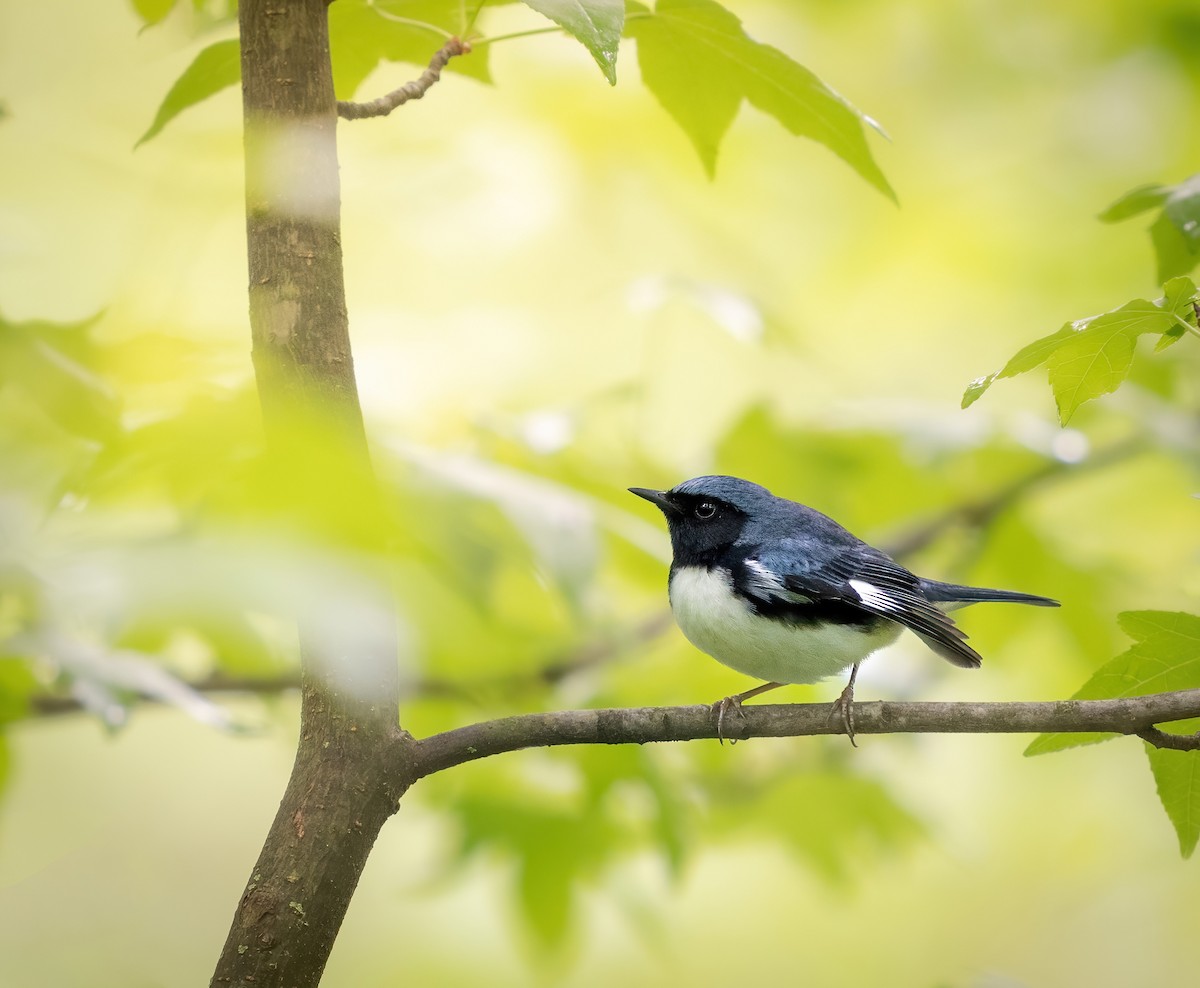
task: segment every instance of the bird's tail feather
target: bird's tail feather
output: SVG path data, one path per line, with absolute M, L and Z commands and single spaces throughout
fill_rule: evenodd
M 921 578 L 921 589 L 928 600 L 937 603 L 966 605 L 978 602 L 1009 602 L 1052 607 L 1060 606 L 1059 601 L 1047 597 L 1019 592 L 951 584 Z

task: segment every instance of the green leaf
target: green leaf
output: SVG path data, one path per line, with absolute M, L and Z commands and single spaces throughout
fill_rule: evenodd
M 970 407 L 997 379 L 1008 378 L 1033 369 L 1045 362 L 1059 348 L 1086 324 L 1087 319 L 1077 323 L 1067 323 L 1054 333 L 1036 340 L 1019 350 L 1005 365 L 1001 370 L 973 380 L 964 393 L 961 408 Z
M 1128 636 L 1136 641 L 1144 641 L 1156 635 L 1162 634 L 1179 636 L 1200 635 L 1200 618 L 1185 612 L 1171 612 L 1151 610 L 1121 612 L 1118 616 L 1118 625 Z
M 1115 391 L 1128 374 L 1137 337 L 1146 333 L 1164 333 L 1178 325 L 1177 318 L 1196 288 L 1190 281 L 1181 278 L 1173 281 L 1172 295 L 1158 301 L 1134 300 L 1116 310 L 1094 318 L 1052 353 L 1048 361 L 1050 382 L 1058 407 L 1061 422 L 1064 426 L 1083 402 Z M 1179 289 L 1184 283 L 1188 287 L 1182 296 Z
M 1183 237 L 1189 252 L 1194 258 L 1200 253 L 1200 175 L 1196 175 L 1175 186 L 1165 203 L 1163 214 Z
M 859 175 L 894 201 L 896 195 L 871 155 L 862 124 L 877 126 L 807 69 L 776 49 L 747 37 L 738 18 L 711 0 L 658 0 L 653 14 L 639 4 L 631 3 L 627 32 L 638 41 L 638 62 L 644 83 L 690 138 L 710 176 L 714 174 L 718 146 L 743 100 L 773 116 L 793 134 L 805 136 L 824 144 L 847 162 Z
M 1065 426 L 1079 406 L 1088 400 L 1116 390 L 1127 375 L 1133 359 L 1135 336 L 1128 331 L 1126 322 L 1101 322 L 1096 331 L 1080 332 L 1072 339 L 1060 345 L 1048 358 L 1049 376 L 1061 423 Z
M 1178 612 L 1138 611 L 1124 613 L 1118 617 L 1122 628 L 1139 640 L 1130 649 L 1106 663 L 1073 695 L 1072 699 L 1108 699 L 1195 688 L 1200 686 L 1200 616 Z M 1036 755 L 1094 743 L 1118 736 L 1113 733 L 1048 733 L 1040 735 L 1026 749 L 1025 755 Z
M 69 433 L 105 443 L 120 433 L 119 404 L 111 386 L 89 366 L 96 361 L 96 349 L 89 336 L 91 328 L 98 317 L 71 324 L 58 324 L 41 321 L 10 323 L 0 317 L 0 383 L 24 392 L 43 414 Z
M 177 0 L 131 0 L 134 10 L 147 26 L 156 24 L 165 18 L 176 5 Z
M 1164 289 L 1169 309 L 1178 316 L 1177 321 L 1165 331 L 1155 346 L 1155 352 L 1162 351 L 1183 337 L 1189 326 L 1195 327 L 1197 323 L 1197 314 L 1195 292 L 1195 286 L 1189 277 L 1178 277 L 1170 279 L 1165 285 Z
M 1195 175 L 1173 186 L 1149 184 L 1131 190 L 1108 207 L 1099 217 L 1104 222 L 1117 222 L 1139 214 L 1161 204 L 1164 208 L 1149 229 L 1156 258 L 1159 282 L 1190 272 L 1200 260 L 1200 175 Z M 1175 333 L 1160 343 L 1160 349 L 1175 341 L 1179 334 Z
M 1000 372 L 993 373 L 974 379 L 965 390 L 961 402 L 961 408 L 966 409 L 981 397 L 1000 376 Z
M 170 89 L 159 108 L 151 125 L 136 143 L 135 148 L 143 144 L 158 134 L 168 122 L 184 110 L 239 82 L 240 78 L 240 65 L 239 44 L 236 38 L 214 43 L 201 51 Z
M 382 0 L 372 5 L 362 0 L 340 0 L 329 6 L 329 27 L 335 91 L 339 99 L 353 99 L 361 84 L 382 61 L 399 62 L 424 67 L 444 42 L 445 35 L 461 29 L 459 5 L 441 0 Z M 471 53 L 453 58 L 447 63 L 446 70 L 490 84 L 489 45 L 474 48 Z M 389 14 L 430 25 L 432 29 L 390 19 Z
M 1200 257 L 1189 249 L 1188 241 L 1164 212 L 1152 224 L 1149 231 L 1157 262 L 1157 275 L 1160 281 L 1191 272 Z
M 1101 222 L 1115 223 L 1140 214 L 1165 202 L 1171 193 L 1173 187 L 1152 183 L 1134 188 L 1117 199 L 1098 215 Z
M 592 55 L 610 84 L 616 85 L 615 71 L 618 47 L 624 24 L 625 14 L 624 0 L 522 0 L 527 6 L 558 24 L 583 44 Z
M 1189 858 L 1195 850 L 1200 833 L 1200 752 L 1162 749 L 1146 744 L 1146 750 L 1160 799 L 1177 834 L 1182 857 Z M 1179 724 L 1183 730 L 1200 730 L 1200 719 Z
M 1032 370 L 1043 363 L 1048 363 L 1049 379 L 1057 404 L 1061 421 L 1064 425 L 1083 402 L 1115 390 L 1128 374 L 1137 337 L 1147 333 L 1172 334 L 1182 329 L 1182 322 L 1194 322 L 1193 304 L 1197 288 L 1189 278 L 1170 279 L 1165 286 L 1165 297 L 1155 301 L 1137 299 L 1109 312 L 1068 323 L 1054 333 L 1034 341 L 1017 352 L 999 372 L 973 380 L 964 393 L 961 407 L 967 407 L 979 398 L 996 380 Z

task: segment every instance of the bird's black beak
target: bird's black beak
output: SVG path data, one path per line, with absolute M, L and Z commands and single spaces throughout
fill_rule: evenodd
M 668 492 L 650 489 L 633 487 L 628 489 L 632 493 L 657 505 L 667 515 L 679 514 L 679 508 L 670 497 Z

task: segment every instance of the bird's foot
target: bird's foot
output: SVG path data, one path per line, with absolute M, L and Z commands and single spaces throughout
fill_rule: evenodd
M 743 707 L 742 695 L 727 696 L 712 705 L 712 711 L 716 714 L 717 722 L 717 735 L 719 743 L 723 745 L 726 738 L 724 731 L 725 720 L 730 711 L 734 711 L 744 722 L 746 717 Z M 731 746 L 736 745 L 738 738 L 729 738 Z
M 739 717 L 745 722 L 746 717 L 742 705 L 745 700 L 771 690 L 778 688 L 783 684 L 775 682 L 769 682 L 735 695 L 726 697 L 711 706 L 717 717 L 717 734 L 719 742 L 723 744 L 725 739 L 724 724 L 726 717 L 731 709 L 736 711 Z M 736 744 L 738 739 L 730 738 L 731 746 Z
M 840 715 L 843 729 L 852 746 L 856 747 L 853 710 L 854 688 L 858 667 L 856 664 L 852 670 L 849 682 L 837 699 L 832 704 L 829 718 L 830 722 Z

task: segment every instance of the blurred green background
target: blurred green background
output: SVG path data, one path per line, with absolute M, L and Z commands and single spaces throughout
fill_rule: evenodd
M 1196 347 L 1139 353 L 1132 382 L 1060 428 L 1040 373 L 1005 382 L 961 412 L 964 385 L 1065 321 L 1159 294 L 1149 242 L 1137 223 L 1101 226 L 1095 214 L 1133 185 L 1183 180 L 1200 161 L 1200 16 L 1192 3 L 729 2 L 751 35 L 797 58 L 888 130 L 871 148 L 901 200 L 898 209 L 827 151 L 746 107 L 725 139 L 711 183 L 685 137 L 639 82 L 632 43 L 624 43 L 613 90 L 578 43 L 549 34 L 489 46 L 492 87 L 455 73 L 391 118 L 339 126 L 347 290 L 358 380 L 395 527 L 390 559 L 404 632 L 405 726 L 419 735 L 509 712 L 562 707 L 706 703 L 751 684 L 692 649 L 663 617 L 668 546 L 660 518 L 624 488 L 669 485 L 701 472 L 735 472 L 834 515 L 859 535 L 884 544 L 1044 469 L 1048 474 L 978 525 L 958 516 L 907 562 L 931 575 L 1057 596 L 1062 612 L 975 608 L 961 619 L 987 661 L 978 673 L 955 670 L 907 639 L 863 667 L 859 699 L 1052 699 L 1066 696 L 1127 643 L 1114 618 L 1121 609 L 1197 609 Z M 297 667 L 286 612 L 340 586 L 343 620 L 329 631 L 352 645 L 390 605 L 357 591 L 358 555 L 347 545 L 299 536 L 272 513 L 276 492 L 264 470 L 249 354 L 237 87 L 187 112 L 134 153 L 164 94 L 199 50 L 231 29 L 187 4 L 147 31 L 129 3 L 0 2 L 0 551 L 0 982 L 17 986 L 193 985 L 206 980 L 287 777 L 297 728 L 295 695 L 195 697 L 175 687 L 218 674 L 287 682 Z M 1024 760 L 1025 737 L 805 739 L 525 753 L 463 767 L 418 785 L 383 832 L 326 971 L 327 986 L 728 983 L 930 986 L 1184 985 L 1194 981 L 1196 861 L 1184 861 L 1134 740 Z M 417 74 L 410 65 L 383 64 L 359 91 L 367 99 Z M 492 12 L 488 34 L 538 25 L 528 10 Z M 51 715 L 40 697 L 73 693 L 94 712 Z M 782 691 L 775 702 L 833 699 L 841 683 Z M 175 705 L 126 705 L 131 691 L 152 692 Z

